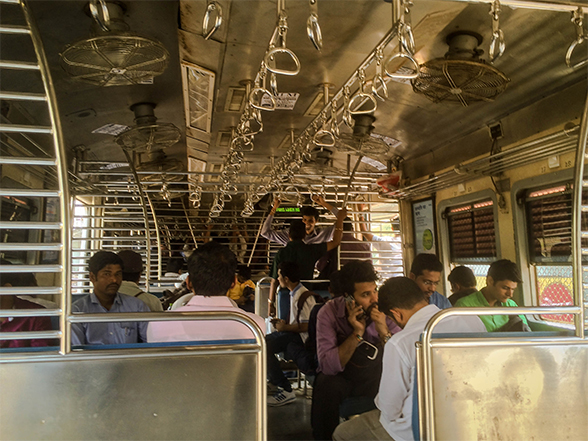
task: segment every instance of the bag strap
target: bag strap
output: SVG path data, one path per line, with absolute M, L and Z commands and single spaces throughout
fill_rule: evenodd
M 316 296 L 315 292 L 309 291 L 304 291 L 306 292 L 302 293 L 298 300 L 297 305 L 297 311 L 296 322 L 300 324 L 300 317 L 301 311 L 307 299 L 311 296 Z

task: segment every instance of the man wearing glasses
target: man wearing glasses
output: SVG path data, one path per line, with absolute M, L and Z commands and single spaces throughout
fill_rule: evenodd
M 311 418 L 314 438 L 318 440 L 330 440 L 333 432 L 339 421 L 339 406 L 347 397 L 365 397 L 373 406 L 373 399 L 377 393 L 382 371 L 382 349 L 385 342 L 400 329 L 391 319 L 378 310 L 378 294 L 376 282 L 378 277 L 370 261 L 351 261 L 340 270 L 341 285 L 344 295 L 331 300 L 320 309 L 317 319 L 316 333 L 317 339 L 318 373 L 314 385 Z
M 409 278 L 416 282 L 425 295 L 429 303 L 435 305 L 440 309 L 450 308 L 452 306 L 450 302 L 447 298 L 436 291 L 436 289 L 441 280 L 441 273 L 444 267 L 435 254 L 420 253 L 416 256 L 412 263 L 409 275 Z

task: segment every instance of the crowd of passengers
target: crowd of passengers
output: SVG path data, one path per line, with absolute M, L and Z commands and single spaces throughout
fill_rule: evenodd
M 300 370 L 313 380 L 311 421 L 314 438 L 320 440 L 385 439 L 412 440 L 412 403 L 416 359 L 415 345 L 430 318 L 442 309 L 453 307 L 518 306 L 511 298 L 522 278 L 514 262 L 504 259 L 494 262 L 489 268 L 484 289 L 478 290 L 473 272 L 465 266 L 456 267 L 448 277 L 453 295 L 448 298 L 436 291 L 444 266 L 434 254 L 417 254 L 406 276 L 391 277 L 378 288 L 379 277 L 367 254 L 365 259 L 341 258 L 342 269 L 329 273 L 329 299 L 325 299 L 308 289 L 303 282 L 312 279 L 316 262 L 341 244 L 347 211 L 332 209 L 337 218 L 333 227 L 320 230 L 315 227 L 319 213 L 303 214 L 303 219 L 293 221 L 288 231 L 276 231 L 270 227 L 277 203 L 262 230 L 265 237 L 285 245 L 275 256 L 271 271 L 274 281 L 270 297 L 271 332 L 266 335 L 268 380 L 273 389 L 267 405 L 279 406 L 294 402 L 296 396 L 280 365 L 277 354 L 295 362 Z M 210 240 L 192 252 L 187 261 L 187 275 L 183 284 L 190 292 L 185 304 L 174 311 L 198 311 L 235 312 L 247 316 L 265 332 L 267 328 L 266 320 L 250 311 L 250 294 L 242 295 L 254 286 L 246 271 L 239 274 L 237 258 L 228 246 Z M 72 342 L 74 346 L 153 342 L 227 340 L 241 341 L 252 338 L 251 329 L 236 320 L 72 323 Z M 89 259 L 89 277 L 94 291 L 73 303 L 72 313 L 137 312 L 163 311 L 158 297 L 144 292 L 138 285 L 143 267 L 141 255 L 129 249 L 117 253 L 98 251 Z M 453 316 L 443 320 L 436 328 L 437 332 L 483 332 L 529 330 L 525 316 L 487 315 L 483 316 Z M 51 330 L 51 323 L 48 317 L 2 317 L 1 332 Z M 360 416 L 340 424 L 340 405 L 354 396 L 370 404 Z M 5 295 L 1 297 L 1 310 L 43 308 L 36 299 Z M 31 275 L 4 273 L 2 277 L 2 286 L 32 286 Z M 57 344 L 47 339 L 19 340 L 1 340 L 2 347 L 43 346 Z M 275 309 L 278 287 L 289 300 L 279 312 Z M 174 274 L 180 276 L 181 267 Z

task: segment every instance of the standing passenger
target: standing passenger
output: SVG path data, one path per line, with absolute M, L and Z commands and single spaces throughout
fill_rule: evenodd
M 124 268 L 122 259 L 117 255 L 108 251 L 99 251 L 92 256 L 89 261 L 89 277 L 93 287 L 93 292 L 75 302 L 72 306 L 72 313 L 145 312 L 149 312 L 149 308 L 139 299 L 118 293 L 122 280 L 122 276 Z M 77 345 L 87 344 L 92 345 L 117 344 L 146 342 L 147 322 L 105 322 L 103 323 L 72 323 L 72 344 Z
M 443 270 L 443 265 L 434 254 L 421 253 L 416 256 L 412 263 L 409 278 L 415 281 L 426 297 L 430 304 L 433 304 L 442 309 L 450 308 L 452 306 L 448 299 L 435 290 L 441 280 L 441 273 Z
M 313 279 L 315 263 L 325 254 L 339 245 L 342 237 L 343 227 L 342 229 L 343 221 L 348 211 L 344 208 L 338 212 L 336 221 L 334 227 L 335 233 L 332 240 L 327 243 L 320 243 L 308 244 L 304 242 L 306 228 L 302 221 L 298 220 L 292 221 L 289 232 L 290 242 L 276 253 L 271 270 L 270 275 L 273 279 L 271 283 L 269 297 L 270 307 L 270 311 L 275 311 L 274 301 L 277 285 L 277 272 L 280 262 L 289 261 L 297 263 L 300 269 L 301 280 L 309 280 Z

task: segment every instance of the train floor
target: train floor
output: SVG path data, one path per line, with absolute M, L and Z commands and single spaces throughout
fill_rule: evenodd
M 306 394 L 303 388 L 294 389 L 297 397 L 294 402 L 278 407 L 268 407 L 267 417 L 268 419 L 268 441 L 295 440 L 313 440 L 310 421 L 312 388 L 308 386 Z M 295 383 L 292 387 L 296 387 Z

